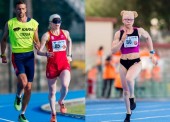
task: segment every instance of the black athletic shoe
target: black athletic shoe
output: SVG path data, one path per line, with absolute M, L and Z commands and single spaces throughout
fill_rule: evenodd
M 130 122 L 130 120 L 131 114 L 126 114 L 126 118 L 125 118 L 124 122 Z
M 129 98 L 130 102 L 130 109 L 133 110 L 136 108 L 136 103 L 134 102 L 134 98 Z
M 24 115 L 25 114 L 21 114 L 20 116 L 19 114 L 18 121 L 21 122 L 29 122 Z

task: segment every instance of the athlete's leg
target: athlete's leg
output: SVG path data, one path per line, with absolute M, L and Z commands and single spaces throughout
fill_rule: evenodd
M 54 78 L 52 79 L 48 79 L 49 95 L 48 97 L 49 99 L 51 109 L 52 113 L 51 111 L 52 115 L 56 115 L 55 102 L 56 104 L 56 95 L 55 97 L 56 91 L 56 79 L 58 78 Z
M 17 89 L 17 94 L 20 98 L 22 95 L 22 93 L 27 84 L 28 80 L 27 82 L 27 77 L 25 73 L 20 74 L 18 76 Z
M 59 102 L 62 102 L 66 96 L 68 92 L 68 89 L 71 77 L 70 72 L 69 70 L 64 70 L 60 73 L 59 77 L 61 81 L 61 88 L 60 93 L 61 93 L 60 97 Z
M 20 114 L 24 114 L 26 110 L 28 104 L 31 96 L 32 83 L 34 78 L 34 53 L 32 52 L 27 52 L 29 53 L 25 53 L 25 59 L 28 59 L 23 61 L 24 65 L 25 73 L 26 74 L 22 75 L 23 78 L 24 76 L 24 85 L 25 83 L 26 81 L 26 86 L 24 88 L 24 92 L 22 108 L 22 113 Z M 21 78 L 21 75 L 19 75 L 20 76 Z
M 126 107 L 127 114 L 131 114 L 131 112 L 129 98 L 130 95 L 128 85 L 126 79 L 126 75 L 127 71 L 125 67 L 121 64 L 120 63 L 120 68 L 119 69 L 121 81 L 123 90 L 123 95 Z
M 24 89 L 24 94 L 22 104 L 22 110 L 21 114 L 25 114 L 26 109 L 30 99 L 31 94 L 32 82 L 27 82 L 27 84 L 25 88 Z
M 129 88 L 130 92 L 130 96 L 129 100 L 130 102 L 130 106 L 131 110 L 134 110 L 136 108 L 136 104 L 134 98 L 135 97 L 134 93 L 135 79 L 139 74 L 141 70 L 141 62 L 137 63 L 136 63 L 130 67 L 127 73 L 126 78 Z
M 27 84 L 28 81 L 27 80 L 26 74 L 22 73 L 18 75 L 17 90 L 16 97 L 14 102 L 14 106 L 17 111 L 20 111 L 22 107 L 21 100 L 22 102 L 22 97 L 21 99 L 22 95 L 22 93 Z
M 134 94 L 134 90 L 135 80 L 139 74 L 141 70 L 142 66 L 141 62 L 137 63 L 135 63 L 135 64 L 131 66 L 127 72 L 126 78 L 129 88 L 130 94 L 130 98 L 134 98 L 135 97 Z

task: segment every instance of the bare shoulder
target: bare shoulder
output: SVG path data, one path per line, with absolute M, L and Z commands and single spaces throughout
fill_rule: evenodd
M 46 32 L 42 35 L 45 36 L 49 36 L 49 32 Z
M 141 36 L 148 37 L 148 33 L 145 29 L 141 28 L 138 28 L 138 32 L 140 36 L 143 35 Z
M 137 28 L 139 33 L 142 33 L 146 31 L 144 29 L 140 27 L 141 28 Z
M 9 33 L 8 30 L 9 32 L 8 22 L 6 22 L 4 29 L 3 38 L 7 38 Z
M 69 31 L 67 30 L 62 30 L 67 37 L 69 36 Z
M 114 36 L 114 39 L 119 39 L 120 37 L 120 31 L 117 31 Z
M 118 31 L 116 31 L 115 36 L 121 35 L 120 34 L 120 30 Z
M 71 40 L 70 36 L 69 31 L 65 30 L 62 30 L 68 41 L 72 41 Z
M 49 38 L 49 32 L 47 32 L 43 34 L 42 39 L 42 40 L 46 40 L 46 42 Z

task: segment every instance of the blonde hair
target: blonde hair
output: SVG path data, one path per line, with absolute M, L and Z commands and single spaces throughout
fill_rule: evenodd
M 51 23 L 49 21 L 48 30 L 51 30 L 52 26 L 51 28 Z
M 123 18 L 124 13 L 125 14 L 134 14 L 134 18 L 138 17 L 138 13 L 136 11 L 132 11 L 122 10 L 120 14 Z

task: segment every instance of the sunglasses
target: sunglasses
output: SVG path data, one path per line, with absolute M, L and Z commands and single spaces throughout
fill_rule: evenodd
M 61 22 L 62 22 L 60 18 L 54 18 L 52 21 L 52 23 L 57 24 L 61 24 Z
M 135 19 L 124 19 L 122 20 L 129 21 L 133 21 Z

